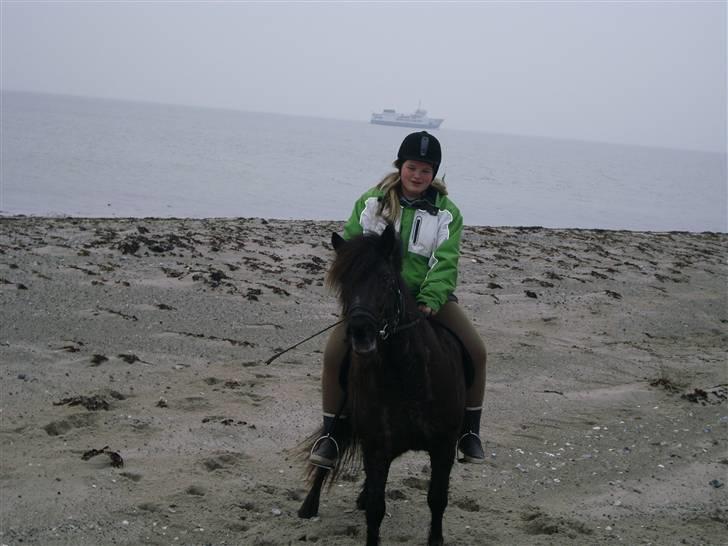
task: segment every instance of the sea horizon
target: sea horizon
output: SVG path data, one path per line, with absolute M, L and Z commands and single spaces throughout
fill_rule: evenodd
M 257 114 L 327 121 L 340 121 L 370 124 L 366 117 L 358 118 L 328 117 L 303 114 L 260 110 L 248 110 L 240 108 L 197 104 L 178 102 L 164 102 L 147 99 L 137 99 L 117 97 L 108 97 L 67 93 L 0 88 L 0 94 L 10 93 L 91 100 L 128 103 L 145 105 L 166 106 L 247 114 Z M 590 144 L 644 148 L 658 150 L 684 152 L 712 153 L 728 157 L 728 151 L 698 148 L 668 146 L 642 143 L 628 143 L 605 140 L 535 134 L 491 131 L 481 129 L 457 127 L 453 128 L 446 126 L 428 130 L 435 134 L 442 129 L 474 133 L 493 136 L 530 138 Z M 365 115 L 371 115 L 370 111 Z M 409 129 L 415 131 L 418 129 Z
M 363 121 L 110 98 L 5 90 L 2 94 L 2 187 L 0 191 L 0 216 L 104 218 L 259 218 L 289 220 L 346 220 L 355 199 L 389 171 L 401 138 L 415 129 L 377 126 Z M 537 136 L 503 134 L 445 127 L 432 131 L 443 142 L 444 160 L 441 168 L 453 198 L 463 212 L 466 225 L 671 232 L 677 231 L 726 232 L 726 153 Z

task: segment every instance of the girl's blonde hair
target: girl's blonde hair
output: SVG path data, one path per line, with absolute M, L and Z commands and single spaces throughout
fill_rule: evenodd
M 399 170 L 403 162 L 397 160 L 392 164 L 398 171 L 387 174 L 377 185 L 377 188 L 385 193 L 379 205 L 379 215 L 383 217 L 387 222 L 394 224 L 398 220 L 401 213 L 400 201 L 401 191 L 401 180 Z M 443 178 L 434 178 L 432 185 L 440 194 L 447 195 L 447 189 Z

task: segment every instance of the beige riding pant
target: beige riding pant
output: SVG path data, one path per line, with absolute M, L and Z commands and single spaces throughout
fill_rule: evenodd
M 457 334 L 471 357 L 474 368 L 474 381 L 467 391 L 466 406 L 473 409 L 481 407 L 484 397 L 486 374 L 486 349 L 482 339 L 468 318 L 456 302 L 447 301 L 432 319 L 443 324 Z M 334 328 L 329 335 L 323 358 L 322 386 L 323 412 L 328 415 L 335 415 L 344 399 L 344 393 L 339 384 L 340 366 L 346 355 L 346 332 L 347 324 L 343 322 Z

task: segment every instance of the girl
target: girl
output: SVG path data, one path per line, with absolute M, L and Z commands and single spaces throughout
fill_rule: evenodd
M 454 294 L 458 273 L 459 246 L 463 223 L 459 210 L 449 198 L 443 180 L 435 178 L 441 161 L 441 146 L 436 138 L 424 131 L 409 134 L 402 142 L 394 165 L 397 171 L 389 174 L 375 187 L 363 194 L 356 202 L 352 213 L 344 228 L 344 238 L 349 239 L 364 232 L 381 233 L 388 223 L 394 224 L 403 245 L 402 275 L 424 315 L 443 324 L 459 336 L 470 356 L 475 370 L 474 381 L 468 389 L 462 435 L 457 445 L 465 462 L 480 463 L 484 462 L 484 453 L 479 435 L 480 421 L 485 385 L 486 350 L 483 341 L 458 304 Z M 344 393 L 339 384 L 340 365 L 346 356 L 346 324 L 342 323 L 331 331 L 324 354 L 322 385 L 324 431 L 335 431 L 318 438 L 309 457 L 312 464 L 326 468 L 333 468 L 338 457 L 338 443 L 348 432 L 345 410 L 339 416 L 340 422 L 333 426 L 336 415 L 344 401 Z

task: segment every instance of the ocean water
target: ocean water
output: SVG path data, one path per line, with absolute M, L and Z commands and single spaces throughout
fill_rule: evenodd
M 356 198 L 389 171 L 400 141 L 412 129 L 369 125 L 366 111 L 361 122 L 3 91 L 1 115 L 0 214 L 107 217 L 253 217 L 299 219 L 346 219 Z M 726 154 L 491 134 L 447 129 L 447 123 L 434 133 L 443 144 L 444 160 L 440 170 L 468 225 L 650 230 L 727 231 Z

